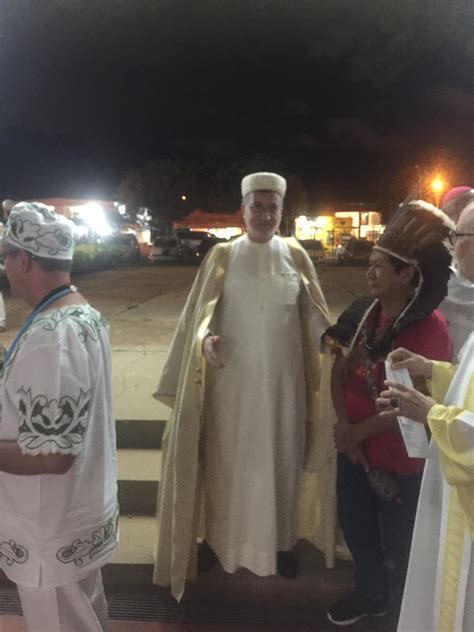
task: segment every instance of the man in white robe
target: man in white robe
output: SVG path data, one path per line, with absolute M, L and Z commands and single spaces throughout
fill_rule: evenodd
M 169 519 L 170 511 L 195 522 L 197 517 L 184 507 L 177 511 L 178 502 L 169 500 L 171 493 L 178 499 L 182 497 L 183 479 L 189 476 L 190 465 L 180 474 L 178 450 L 187 441 L 191 451 L 189 415 L 195 414 L 196 404 L 188 405 L 189 397 L 181 395 L 194 388 L 182 386 L 190 369 L 180 358 L 187 343 L 176 353 L 179 337 L 185 337 L 198 362 L 196 383 L 203 382 L 202 413 L 196 392 L 199 422 L 202 432 L 192 441 L 200 443 L 199 461 L 188 505 L 203 500 L 202 536 L 228 573 L 244 567 L 261 576 L 274 574 L 278 568 L 286 576 L 296 575 L 296 563 L 289 553 L 297 541 L 298 492 L 301 481 L 308 410 L 310 374 L 320 372 L 305 366 L 306 354 L 302 322 L 306 323 L 313 347 L 313 355 L 319 356 L 320 339 L 328 323 L 327 307 L 309 258 L 294 240 L 285 240 L 276 235 L 281 219 L 287 182 L 278 174 L 259 173 L 246 176 L 241 183 L 247 234 L 228 244 L 215 247 L 203 264 L 182 316 L 155 396 L 162 401 L 169 400 L 174 409 L 165 436 L 166 457 L 163 469 L 155 582 L 163 585 L 171 584 L 173 594 L 180 599 L 184 588 L 182 571 L 178 575 L 177 564 L 187 568 L 187 577 L 193 577 L 193 542 L 179 543 L 173 526 L 179 518 Z M 205 377 L 199 367 L 201 351 L 208 366 Z M 334 476 L 326 491 L 334 497 Z M 174 469 L 169 468 L 172 457 L 176 460 Z M 332 459 L 333 449 L 329 448 L 326 455 Z M 195 326 L 196 336 L 188 333 Z M 225 264 L 221 262 L 225 250 Z
M 394 369 L 407 368 L 413 376 L 422 374 L 428 381 L 432 397 L 428 397 L 415 390 L 391 383 L 378 402 L 381 407 L 392 406 L 406 417 L 428 424 L 432 433 L 432 441 L 422 483 L 408 571 L 398 628 L 399 632 L 471 632 L 474 628 L 474 349 L 474 324 L 471 320 L 471 332 L 458 357 L 458 365 L 431 361 L 402 349 L 396 350 L 388 357 Z M 467 280 L 474 282 L 474 202 L 462 212 L 455 234 L 455 252 L 460 272 Z
M 2 292 L 0 292 L 0 333 L 6 330 L 6 313 L 4 300 Z M 15 203 L 12 199 L 5 199 L 2 203 L 3 218 L 5 222 L 8 218 L 10 212 Z M 2 264 L 0 264 L 1 268 L 0 273 L 4 275 L 4 269 Z M 0 223 L 0 227 L 4 232 L 4 227 Z
M 69 282 L 74 244 L 74 224 L 44 205 L 25 202 L 12 207 L 0 251 L 6 262 L 6 272 L 13 294 L 30 305 L 33 311 L 2 358 L 0 376 L 0 567 L 17 585 L 27 629 L 31 632 L 104 632 L 108 626 L 107 604 L 102 582 L 101 567 L 111 560 L 118 543 L 118 518 L 115 422 L 112 403 L 110 348 L 107 322 Z
M 454 357 L 456 357 L 472 331 L 472 324 L 474 320 L 474 283 L 460 273 L 456 260 L 452 267 L 452 274 L 448 286 L 448 295 L 439 308 L 446 318 L 454 346 Z M 474 199 L 474 190 L 470 187 L 457 187 L 447 193 L 443 200 L 443 209 L 455 222 L 457 226 L 457 232 L 465 232 L 463 225 L 467 222 L 466 214 L 461 221 L 460 217 L 462 212 Z
M 448 323 L 449 331 L 453 341 L 454 357 L 456 357 L 472 331 L 472 325 L 474 321 L 474 283 L 464 277 L 459 271 L 456 262 L 452 267 L 452 274 L 448 284 L 448 294 L 446 298 L 440 306 L 440 309 L 444 315 Z
M 224 569 L 230 573 L 243 566 L 262 576 L 274 574 L 276 570 L 275 551 L 291 551 L 296 541 L 297 499 L 304 454 L 306 409 L 305 400 L 305 380 L 301 331 L 298 325 L 299 309 L 311 311 L 312 339 L 316 347 L 324 330 L 325 317 L 311 305 L 308 295 L 302 290 L 300 278 L 285 242 L 276 236 L 265 242 L 255 241 L 251 232 L 233 243 L 222 299 L 217 306 L 210 330 L 219 336 L 211 336 L 204 342 L 208 360 L 213 356 L 206 349 L 216 345 L 221 368 L 209 374 L 205 455 L 206 541 L 216 553 Z M 277 199 L 275 193 L 249 193 L 257 206 L 260 198 Z
M 457 224 L 462 212 L 474 199 L 474 189 L 470 186 L 457 186 L 446 192 L 442 199 L 441 205 L 441 209 L 452 219 L 455 224 Z

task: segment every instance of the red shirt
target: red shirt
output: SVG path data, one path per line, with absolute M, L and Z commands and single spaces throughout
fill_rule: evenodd
M 450 361 L 453 354 L 453 347 L 445 318 L 439 310 L 435 310 L 430 316 L 415 323 L 399 334 L 393 341 L 393 348 L 403 347 L 433 360 Z M 401 435 L 395 431 L 391 431 L 369 437 L 363 444 L 364 451 L 371 468 L 382 468 L 400 475 L 423 471 L 424 459 L 409 458 Z M 375 403 L 372 399 L 366 379 L 366 367 L 361 364 L 348 377 L 345 384 L 344 395 L 345 405 L 350 423 L 359 423 L 376 414 Z M 384 382 L 386 378 L 384 362 L 380 361 L 375 366 L 373 372 L 375 382 L 379 393 L 385 388 Z M 383 316 L 378 323 L 383 324 Z

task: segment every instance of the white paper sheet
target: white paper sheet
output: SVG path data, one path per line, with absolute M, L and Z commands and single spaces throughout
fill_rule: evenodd
M 398 421 L 401 432 L 407 451 L 409 457 L 414 458 L 428 458 L 429 446 L 428 439 L 424 424 L 415 421 L 402 416 L 398 416 Z M 388 381 L 400 383 L 408 387 L 414 387 L 411 378 L 407 369 L 393 370 L 388 362 L 385 362 L 386 373 Z

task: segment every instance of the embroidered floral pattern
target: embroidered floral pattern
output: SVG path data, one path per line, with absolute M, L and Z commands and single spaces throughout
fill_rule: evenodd
M 84 306 L 72 306 L 58 309 L 52 312 L 41 315 L 35 321 L 31 329 L 32 330 L 37 327 L 41 327 L 46 331 L 54 331 L 60 323 L 67 319 L 73 321 L 78 327 L 79 331 L 78 335 L 81 342 L 85 343 L 88 337 L 94 341 L 98 340 L 100 331 L 106 324 L 105 318 L 100 314 L 94 310 L 84 309 Z
M 8 239 L 20 248 L 27 246 L 28 250 L 39 253 L 44 257 L 50 256 L 53 257 L 62 253 L 69 254 L 72 246 L 72 238 L 71 231 L 67 228 L 63 230 L 57 226 L 56 218 L 50 218 L 56 225 L 49 230 L 47 229 L 45 224 L 38 224 L 28 219 L 25 220 L 20 217 L 12 216 L 9 227 Z
M 79 539 L 74 540 L 71 545 L 66 546 L 59 549 L 56 555 L 58 561 L 65 564 L 72 563 L 76 566 L 82 566 L 87 558 L 91 561 L 110 543 L 116 540 L 118 531 L 118 511 L 115 517 L 109 519 L 103 526 L 92 532 L 90 539 L 83 540 Z
M 39 395 L 32 397 L 31 390 L 22 388 L 17 391 L 20 397 L 18 406 L 20 415 L 19 437 L 18 442 L 25 451 L 38 454 L 45 450 L 71 453 L 75 454 L 79 453 L 86 427 L 87 414 L 89 409 L 91 393 L 90 389 L 86 391 L 81 390 L 77 399 L 66 395 L 58 400 L 54 399 L 50 400 L 44 395 Z
M 3 375 L 4 370 L 12 364 L 26 339 L 35 331 L 37 327 L 41 327 L 46 331 L 52 332 L 63 322 L 70 319 L 75 323 L 78 328 L 78 336 L 80 341 L 84 343 L 89 338 L 96 342 L 98 341 L 101 329 L 107 326 L 107 320 L 98 312 L 84 305 L 78 305 L 58 309 L 45 315 L 41 315 L 32 323 L 31 327 L 27 330 L 5 365 L 0 365 L 0 379 Z
M 18 545 L 15 540 L 9 540 L 8 542 L 6 541 L 0 542 L 0 558 L 5 558 L 7 566 L 12 566 L 14 563 L 23 564 L 28 560 L 29 554 L 27 549 L 23 546 Z

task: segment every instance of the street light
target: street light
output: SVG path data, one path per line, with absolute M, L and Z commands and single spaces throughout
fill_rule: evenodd
M 183 194 L 182 196 L 181 194 L 181 199 L 182 201 L 186 201 L 187 200 L 187 196 Z
M 442 192 L 445 188 L 445 182 L 438 176 L 436 176 L 431 182 L 431 189 L 433 190 L 435 198 L 435 203 L 436 207 L 439 207 L 440 197 Z

